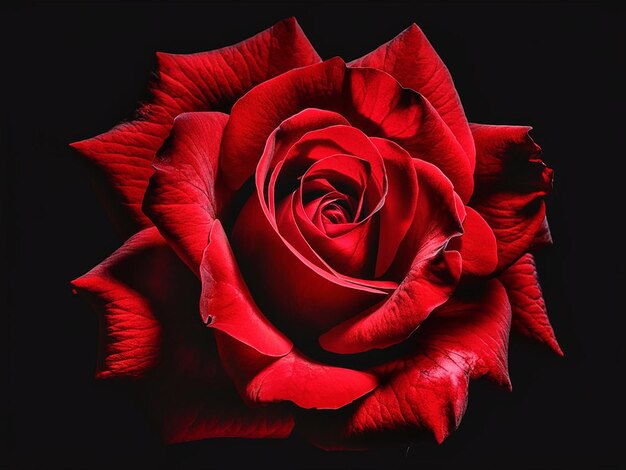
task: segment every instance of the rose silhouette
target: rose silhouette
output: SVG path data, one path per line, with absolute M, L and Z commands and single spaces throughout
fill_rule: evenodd
M 184 55 L 158 54 L 158 74 L 151 87 L 152 100 L 141 107 L 136 118 L 101 135 L 72 145 L 93 165 L 109 213 L 128 241 L 97 267 L 71 284 L 102 313 L 102 338 L 97 377 L 138 378 L 168 443 L 215 437 L 287 437 L 296 425 L 302 434 L 323 448 L 364 448 L 388 440 L 406 440 L 428 431 L 440 442 L 458 426 L 466 406 L 469 380 L 485 376 L 508 389 L 507 353 L 510 324 L 562 354 L 548 322 L 531 252 L 551 241 L 546 221 L 544 198 L 552 187 L 552 173 L 539 158 L 540 149 L 528 135 L 529 127 L 469 125 L 447 69 L 416 25 L 364 57 L 346 64 L 340 57 L 322 61 L 292 18 L 236 45 L 208 53 Z

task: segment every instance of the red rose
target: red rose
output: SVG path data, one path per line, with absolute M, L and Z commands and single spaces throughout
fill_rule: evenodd
M 237 45 L 207 53 L 188 55 L 158 54 L 158 78 L 152 86 L 152 101 L 140 108 L 137 118 L 97 137 L 73 144 L 98 170 L 112 218 L 130 238 L 112 256 L 72 284 L 103 314 L 103 342 L 97 376 L 141 378 L 169 443 L 211 437 L 287 437 L 295 425 L 316 444 L 326 448 L 365 447 L 386 439 L 403 440 L 427 430 L 440 442 L 457 427 L 467 404 L 468 381 L 485 375 L 508 389 L 507 348 L 510 324 L 561 353 L 548 322 L 531 251 L 550 242 L 543 199 L 552 186 L 552 173 L 539 158 L 540 150 L 528 135 L 529 127 L 468 125 L 449 73 L 421 31 L 415 25 L 368 55 L 347 64 L 338 58 L 322 61 L 292 18 Z

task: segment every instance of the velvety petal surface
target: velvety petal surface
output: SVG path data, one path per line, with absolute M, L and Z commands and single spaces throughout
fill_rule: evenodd
M 232 383 L 221 367 L 212 334 L 202 323 L 198 309 L 200 282 L 174 253 L 156 229 L 152 227 L 138 232 L 106 260 L 91 271 L 72 283 L 73 287 L 90 301 L 102 316 L 102 340 L 97 372 L 97 378 L 137 378 L 142 403 L 148 405 L 148 412 L 159 422 L 165 442 L 177 442 L 216 437 L 288 437 L 293 426 L 293 420 L 288 410 L 274 406 L 252 409 L 243 403 Z
M 86 274 L 71 282 L 75 291 L 85 296 L 101 316 L 101 343 L 97 367 L 97 378 L 122 377 L 141 377 L 154 368 L 160 358 L 161 328 L 159 316 L 167 307 L 172 306 L 174 299 L 163 292 L 166 280 L 164 270 L 173 264 L 179 263 L 175 254 L 171 251 L 155 228 L 149 228 L 141 231 L 127 241 L 124 245 L 105 260 Z M 183 277 L 182 282 L 190 280 Z
M 382 277 L 394 261 L 400 245 L 413 223 L 418 201 L 418 181 L 412 158 L 407 152 L 398 145 L 386 139 L 372 138 L 372 142 L 377 148 L 383 159 L 388 179 L 388 189 L 385 199 L 385 203 L 380 212 L 380 220 L 378 249 L 375 272 L 375 277 Z
M 204 254 L 201 270 L 202 286 L 202 294 L 200 302 L 200 311 L 202 319 L 207 326 L 220 330 L 265 355 L 272 356 L 283 356 L 290 352 L 293 346 L 291 342 L 269 322 L 256 305 L 242 277 L 224 231 L 219 221 L 215 221 L 210 234 L 210 242 Z
M 306 108 L 319 108 L 336 112 L 346 117 L 352 125 L 361 129 L 369 136 L 386 138 L 398 143 L 413 156 L 436 164 L 453 182 L 457 191 L 464 200 L 468 200 L 473 188 L 472 169 L 463 149 L 452 132 L 430 103 L 415 91 L 404 88 L 388 74 L 379 70 L 364 68 L 349 69 L 341 59 L 335 58 L 325 62 L 291 71 L 257 86 L 233 106 L 231 117 L 225 131 L 222 150 L 221 167 L 226 183 L 233 188 L 239 188 L 253 173 L 268 137 L 282 121 Z
M 329 409 L 338 409 L 365 395 L 378 385 L 377 377 L 369 373 L 323 364 L 308 358 L 295 349 L 287 355 L 280 358 L 270 358 L 262 355 L 238 341 L 224 335 L 217 335 L 217 341 L 221 359 L 224 366 L 239 387 L 240 393 L 249 404 L 264 404 L 289 401 L 302 408 Z
M 497 256 L 497 243 L 492 230 L 480 214 L 470 207 L 466 207 L 466 217 L 463 223 L 463 235 L 454 239 L 449 247 L 460 252 L 463 262 L 462 276 L 481 277 L 490 275 L 496 268 L 498 259 Z
M 477 158 L 475 175 L 476 189 L 470 204 L 487 222 L 495 234 L 498 250 L 498 271 L 505 269 L 512 264 L 533 247 L 550 239 L 545 220 L 545 196 L 551 192 L 553 180 L 553 172 L 539 158 L 541 151 L 528 134 L 531 128 L 519 126 L 499 126 L 471 124 L 477 151 Z
M 562 357 L 563 353 L 557 341 L 548 317 L 545 303 L 540 285 L 538 281 L 536 265 L 532 254 L 526 254 L 500 275 L 499 279 L 505 287 L 511 304 L 513 317 L 512 325 L 515 330 L 532 339 L 545 344 Z
M 502 386 L 510 388 L 507 366 L 507 351 L 511 312 L 505 290 L 497 280 L 491 280 L 481 288 L 455 297 L 437 310 L 421 327 L 414 339 L 416 350 L 404 357 L 381 366 L 371 371 L 379 377 L 381 385 L 361 400 L 338 411 L 305 415 L 300 421 L 302 430 L 316 445 L 328 449 L 344 449 L 365 448 L 387 442 L 406 442 L 424 432 L 431 433 L 439 443 L 458 427 L 467 405 L 469 380 L 486 376 Z
M 180 257 L 198 275 L 203 253 L 207 245 L 211 228 L 218 215 L 218 198 L 216 184 L 219 165 L 219 155 L 222 133 L 228 119 L 227 115 L 214 112 L 183 113 L 176 118 L 169 138 L 158 154 L 153 164 L 155 171 L 151 179 L 144 198 L 143 209 Z
M 434 165 L 414 159 L 412 163 L 419 185 L 419 193 L 413 223 L 407 236 L 411 245 L 417 247 L 417 253 L 411 251 L 411 257 L 400 254 L 402 263 L 408 259 L 412 261 L 399 286 L 381 303 L 339 324 L 322 335 L 319 340 L 322 347 L 328 351 L 345 354 L 362 352 L 376 348 L 382 349 L 404 341 L 413 333 L 435 308 L 446 302 L 454 290 L 461 275 L 461 255 L 456 251 L 444 251 L 450 239 L 462 233 L 461 221 L 462 215 L 458 214 L 454 191 L 450 182 Z
M 134 233 L 138 228 L 152 225 L 141 211 L 143 196 L 153 171 L 151 165 L 156 153 L 170 132 L 175 117 L 183 112 L 200 111 L 229 111 L 234 101 L 256 85 L 286 71 L 319 62 L 319 57 L 294 19 L 290 18 L 238 44 L 209 52 L 194 54 L 158 54 L 157 78 L 151 85 L 152 100 L 138 110 L 136 118 L 96 137 L 71 144 L 95 166 L 99 179 L 104 182 L 108 209 L 121 230 L 126 234 Z
M 349 67 L 370 67 L 382 70 L 393 76 L 403 87 L 410 88 L 422 94 L 433 106 L 453 133 L 464 150 L 472 170 L 475 164 L 475 150 L 473 140 L 465 114 L 451 77 L 447 68 L 419 27 L 413 24 L 395 38 L 364 56 L 349 63 Z
M 310 262 L 283 237 L 273 225 L 256 197 L 251 197 L 241 212 L 232 233 L 231 242 L 246 283 L 260 309 L 282 330 L 297 334 L 311 335 L 315 332 L 321 332 L 378 302 L 387 295 L 387 291 L 375 287 L 363 286 L 325 270 Z M 303 238 L 301 247 L 307 247 Z M 295 220 L 289 224 L 295 226 Z

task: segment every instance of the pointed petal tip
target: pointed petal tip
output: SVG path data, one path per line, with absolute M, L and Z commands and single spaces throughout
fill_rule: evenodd
M 449 437 L 450 433 L 450 431 L 447 426 L 443 426 L 432 430 L 433 434 L 434 437 L 438 445 L 442 445 L 445 440 Z
M 76 141 L 68 143 L 68 146 L 74 150 L 80 153 L 84 153 L 85 149 L 88 147 L 88 142 L 92 139 L 84 139 L 82 140 Z
M 564 357 L 565 353 L 564 352 L 559 344 L 555 338 L 549 345 L 548 343 L 548 345 L 552 351 L 560 357 Z
M 506 381 L 502 384 L 504 389 L 509 392 L 512 392 L 513 390 L 512 382 L 511 381 L 507 374 Z

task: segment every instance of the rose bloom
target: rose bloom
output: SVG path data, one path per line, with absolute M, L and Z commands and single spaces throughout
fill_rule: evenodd
M 128 239 L 118 251 L 72 284 L 101 314 L 102 325 L 97 377 L 140 379 L 146 403 L 160 424 L 166 443 L 217 437 L 286 438 L 294 428 L 317 446 L 329 449 L 364 448 L 383 442 L 407 442 L 425 433 L 441 442 L 458 426 L 467 404 L 469 380 L 485 376 L 508 390 L 507 351 L 510 326 L 561 353 L 547 318 L 531 252 L 551 242 L 543 202 L 552 185 L 552 171 L 539 159 L 540 149 L 528 135 L 530 127 L 469 124 L 447 69 L 419 28 L 413 25 L 377 50 L 346 64 L 340 57 L 322 61 L 293 18 L 236 45 L 207 53 L 180 55 L 159 53 L 157 77 L 151 86 L 151 100 L 139 108 L 136 118 L 94 138 L 72 144 L 95 168 L 97 186 L 116 225 Z

